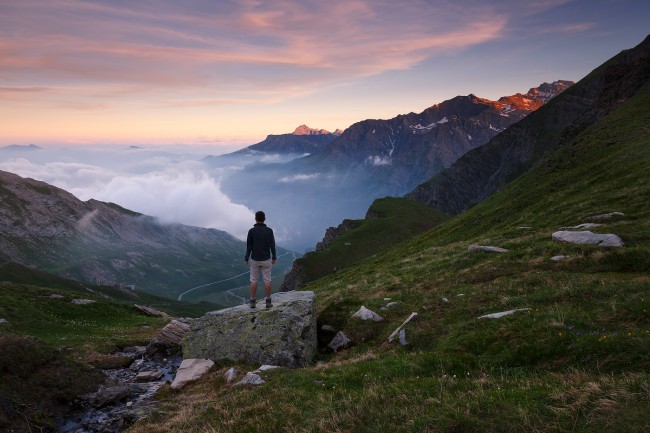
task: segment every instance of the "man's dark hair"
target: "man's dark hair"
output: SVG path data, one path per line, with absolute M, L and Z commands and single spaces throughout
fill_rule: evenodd
M 256 222 L 264 222 L 265 220 L 265 213 L 262 211 L 257 211 L 255 214 L 255 218 Z

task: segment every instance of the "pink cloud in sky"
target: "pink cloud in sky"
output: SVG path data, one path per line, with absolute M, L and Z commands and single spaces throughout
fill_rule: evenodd
M 509 39 L 515 21 L 575 2 L 571 0 L 492 1 L 472 0 L 330 0 L 225 1 L 203 0 L 143 0 L 124 2 L 105 0 L 22 0 L 0 3 L 0 97 L 13 105 L 0 105 L 0 116 L 11 120 L 1 140 L 22 135 L 27 124 L 40 124 L 39 137 L 65 136 L 77 132 L 79 124 L 85 125 L 83 139 L 91 138 L 96 124 L 108 138 L 118 133 L 139 139 L 156 133 L 156 137 L 198 135 L 199 123 L 219 119 L 207 132 L 213 135 L 246 135 L 250 122 L 237 121 L 234 117 L 244 112 L 239 107 L 250 107 L 269 124 L 280 115 L 279 106 L 293 100 L 327 94 L 372 78 L 416 68 L 433 58 L 458 55 L 475 47 Z M 568 20 L 530 31 L 535 35 L 550 30 L 572 34 L 590 30 L 595 24 L 587 20 Z M 106 112 L 105 118 L 84 118 L 81 113 Z M 346 127 L 347 123 L 317 127 Z M 255 107 L 270 107 L 269 112 Z
M 3 15 L 12 19 L 0 19 L 0 60 L 7 80 L 25 86 L 40 83 L 66 90 L 73 94 L 83 88 L 79 83 L 85 83 L 106 92 L 124 92 L 125 86 L 133 92 L 162 92 L 161 100 L 175 92 L 189 92 L 206 89 L 222 98 L 256 102 L 250 95 L 259 95 L 260 102 L 265 102 L 265 90 L 272 86 L 289 97 L 295 92 L 301 94 L 301 86 L 312 91 L 338 80 L 348 80 L 412 66 L 436 52 L 453 50 L 481 43 L 498 37 L 506 21 L 504 17 L 483 15 L 479 18 L 440 15 L 423 4 L 373 1 L 318 2 L 314 1 L 233 2 L 205 13 L 165 2 L 161 11 L 153 12 L 149 2 L 129 3 L 126 7 L 78 1 L 25 0 L 1 7 Z M 211 1 L 202 5 L 209 10 Z

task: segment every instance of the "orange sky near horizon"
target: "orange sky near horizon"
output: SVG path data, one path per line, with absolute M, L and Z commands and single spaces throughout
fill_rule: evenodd
M 12 144 L 63 145 L 124 144 L 253 144 L 269 134 L 288 133 L 301 124 L 332 131 L 367 118 L 388 118 L 427 107 L 460 94 L 472 93 L 491 99 L 520 92 L 549 80 L 577 80 L 619 51 L 634 46 L 646 36 L 650 6 L 646 1 L 624 0 L 618 2 L 577 0 L 488 1 L 470 0 L 449 1 L 423 0 L 398 2 L 378 0 L 252 2 L 244 0 L 230 2 L 153 0 L 120 5 L 108 0 L 25 0 L 0 4 L 0 146 Z

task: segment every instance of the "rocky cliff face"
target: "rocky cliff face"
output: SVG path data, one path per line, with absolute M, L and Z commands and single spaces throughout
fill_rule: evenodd
M 153 218 L 130 211 L 113 204 L 92 200 L 82 202 L 68 192 L 42 182 L 23 178 L 11 173 L 0 171 L 0 260 L 15 262 L 49 271 L 66 277 L 97 284 L 119 284 L 132 285 L 156 294 L 172 297 L 175 291 L 210 278 L 224 277 L 224 270 L 231 275 L 230 265 L 239 264 L 245 247 L 243 243 L 223 231 L 172 224 L 161 224 Z
M 615 109 L 647 82 L 650 75 L 650 36 L 637 47 L 623 52 L 606 63 L 543 107 L 496 137 L 487 144 L 466 154 L 448 169 L 412 191 L 406 197 L 422 202 L 450 215 L 455 215 L 480 202 L 523 173 L 552 151 L 564 145 L 603 116 Z M 546 98 L 549 92 L 548 87 L 541 87 L 535 93 Z

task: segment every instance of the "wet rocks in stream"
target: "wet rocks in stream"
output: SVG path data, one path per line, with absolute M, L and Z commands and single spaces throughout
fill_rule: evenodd
M 116 355 L 132 358 L 131 364 L 125 368 L 102 370 L 107 377 L 105 382 L 98 391 L 83 396 L 76 401 L 77 409 L 59 428 L 59 433 L 115 433 L 121 431 L 139 419 L 145 417 L 154 410 L 154 404 L 153 395 L 164 385 L 172 381 L 182 360 L 181 354 L 167 353 L 165 357 L 159 350 L 154 356 L 147 355 L 147 347 L 138 347 L 128 348 Z

